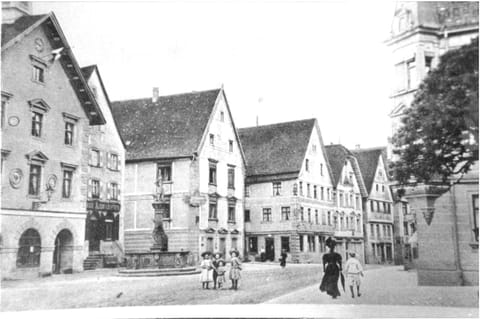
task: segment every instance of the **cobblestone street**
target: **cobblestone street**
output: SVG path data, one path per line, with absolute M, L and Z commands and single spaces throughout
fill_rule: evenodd
M 309 304 L 306 309 L 315 309 L 315 305 L 324 305 L 321 311 L 331 310 L 340 315 L 350 312 L 354 309 L 359 311 L 356 315 L 361 316 L 362 312 L 369 313 L 375 309 L 381 312 L 391 308 L 397 311 L 389 314 L 434 314 L 447 317 L 452 316 L 469 317 L 478 315 L 478 287 L 416 287 L 416 272 L 404 272 L 402 267 L 382 266 L 367 267 L 362 288 L 362 297 L 353 299 L 342 291 L 342 296 L 335 300 L 319 292 L 318 287 L 321 276 L 319 265 L 289 265 L 283 270 L 276 265 L 245 263 L 239 291 L 225 290 L 202 290 L 197 275 L 192 276 L 135 278 L 116 277 L 116 270 L 103 270 L 70 275 L 62 275 L 30 281 L 2 281 L 2 311 L 34 310 L 70 308 L 139 306 L 186 305 L 241 304 Z

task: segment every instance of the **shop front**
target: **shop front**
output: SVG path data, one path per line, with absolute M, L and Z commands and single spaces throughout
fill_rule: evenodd
M 110 242 L 117 241 L 119 237 L 119 215 L 121 206 L 118 202 L 95 200 L 89 200 L 87 203 L 87 208 L 86 229 L 85 238 L 88 242 L 89 254 L 94 253 L 101 252 L 101 246 L 103 242 Z

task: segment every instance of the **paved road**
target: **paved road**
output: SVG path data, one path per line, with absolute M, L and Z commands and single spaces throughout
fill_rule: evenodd
M 148 313 L 158 314 L 158 307 L 149 306 L 166 306 L 161 308 L 162 317 L 168 313 L 182 313 L 192 307 L 177 307 L 168 305 L 200 305 L 193 308 L 193 313 L 187 313 L 188 317 L 211 314 L 197 311 L 206 305 L 242 305 L 255 304 L 255 307 L 245 306 L 238 309 L 239 313 L 221 312 L 213 311 L 212 316 L 248 316 L 250 310 L 254 316 L 286 316 L 290 313 L 295 316 L 364 317 L 472 317 L 478 317 L 478 299 L 478 287 L 416 287 L 416 273 L 403 271 L 400 267 L 378 267 L 367 269 L 364 280 L 362 297 L 353 299 L 347 293 L 335 300 L 319 292 L 318 287 L 321 275 L 319 265 L 288 265 L 286 269 L 281 269 L 276 265 L 244 264 L 239 290 L 202 290 L 197 275 L 191 276 L 140 278 L 117 277 L 112 269 L 71 275 L 62 275 L 28 281 L 2 281 L 1 300 L 2 311 L 105 307 L 144 306 L 140 308 L 124 308 L 115 313 L 115 317 L 127 317 L 133 309 L 147 311 L 144 317 L 148 317 Z M 96 309 L 104 311 L 108 309 Z

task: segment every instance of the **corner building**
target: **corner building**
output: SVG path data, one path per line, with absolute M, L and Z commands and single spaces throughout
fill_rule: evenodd
M 243 252 L 243 203 L 245 160 L 234 123 L 223 88 L 213 90 L 165 96 L 158 96 L 158 89 L 154 89 L 152 98 L 113 102 L 113 112 L 126 146 L 126 159 L 124 197 L 125 215 L 124 233 L 125 251 L 149 251 L 153 243 L 152 235 L 154 211 L 152 207 L 153 197 L 157 190 L 154 184 L 161 176 L 164 183 L 164 193 L 170 203 L 168 216 L 164 216 L 164 226 L 168 239 L 168 251 L 190 251 L 196 260 L 203 251 L 224 252 L 229 259 L 228 253 L 232 248 Z
M 247 161 L 245 213 L 246 253 L 250 259 L 260 259 L 262 251 L 266 260 L 277 261 L 281 252 L 284 248 L 288 255 L 287 261 L 296 263 L 321 262 L 322 255 L 326 250 L 325 243 L 326 237 L 334 235 L 333 213 L 335 209 L 332 178 L 319 127 L 315 119 L 305 120 L 239 129 L 239 133 Z
M 8 11 L 8 18 L 2 28 L 1 57 L 2 61 L 1 80 L 2 84 L 1 125 L 1 176 L 2 182 L 1 211 L 1 230 L 0 253 L 2 278 L 20 278 L 57 273 L 77 272 L 82 270 L 86 209 L 88 150 L 88 136 L 90 125 L 100 125 L 106 123 L 103 115 L 80 69 L 54 14 L 40 15 L 28 15 L 30 7 L 28 3 L 2 3 L 2 12 Z

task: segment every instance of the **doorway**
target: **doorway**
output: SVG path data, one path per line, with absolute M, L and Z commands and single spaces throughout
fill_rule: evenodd
M 66 229 L 60 231 L 55 240 L 55 245 L 53 257 L 53 273 L 59 274 L 62 273 L 72 273 L 73 263 L 73 237 L 70 231 Z
M 272 261 L 276 260 L 275 259 L 274 240 L 274 238 L 268 237 L 265 238 L 266 255 L 266 259 Z

